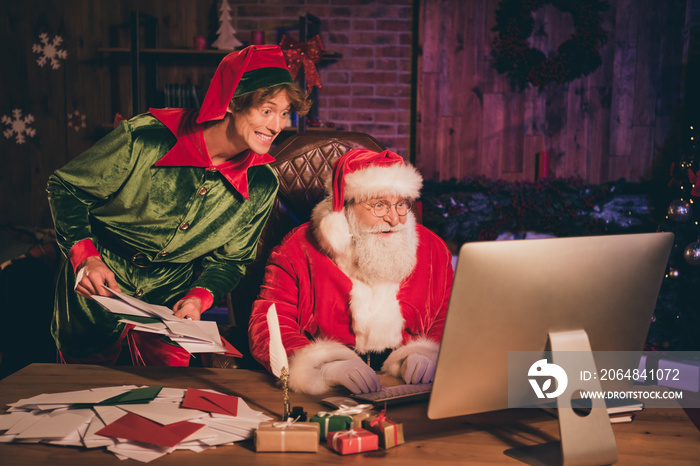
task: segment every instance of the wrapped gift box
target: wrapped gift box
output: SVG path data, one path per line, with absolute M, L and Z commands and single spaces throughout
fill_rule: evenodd
M 317 452 L 318 449 L 320 428 L 318 423 L 306 422 L 262 422 L 259 426 L 254 435 L 255 441 L 255 448 L 257 452 Z
M 362 426 L 365 429 L 378 435 L 379 445 L 381 448 L 388 449 L 405 443 L 403 429 L 403 425 L 400 423 L 396 423 L 387 418 L 383 411 L 373 419 L 363 421 Z
M 372 412 L 368 411 L 362 411 L 362 412 L 355 414 L 350 414 L 353 420 L 353 423 L 351 427 L 362 427 L 363 422 L 368 419 L 372 418 L 373 416 Z
M 328 447 L 343 455 L 378 450 L 378 436 L 374 433 L 362 428 L 332 432 L 328 434 L 327 441 Z
M 320 427 L 320 439 L 325 440 L 329 432 L 345 430 L 350 429 L 353 425 L 354 420 L 351 416 L 336 414 L 328 412 L 320 412 L 310 418 L 310 422 L 318 423 Z
M 347 406 L 341 404 L 339 408 L 333 412 L 333 414 L 351 416 L 353 419 L 353 423 L 351 427 L 362 427 L 363 421 L 372 417 L 373 417 L 373 413 L 374 405 L 370 404 L 359 404 L 352 406 Z
M 660 359 L 658 363 L 658 368 L 660 371 L 657 375 L 658 385 L 676 389 L 687 390 L 692 391 L 696 393 L 700 391 L 700 362 L 688 360 L 684 361 L 678 361 L 667 359 Z
M 670 359 L 657 356 L 653 354 L 644 354 L 641 357 L 638 369 L 639 373 L 644 373 L 647 377 L 637 380 L 638 383 L 643 383 L 647 385 L 657 385 L 675 389 L 687 390 L 695 392 L 700 392 L 700 361 L 688 359 L 686 360 Z M 681 351 L 676 354 L 683 354 Z

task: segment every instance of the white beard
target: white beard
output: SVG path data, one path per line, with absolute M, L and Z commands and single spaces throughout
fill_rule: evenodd
M 371 285 L 388 282 L 399 283 L 409 276 L 416 264 L 418 239 L 416 229 L 416 222 L 413 213 L 409 212 L 404 223 L 391 228 L 386 223 L 382 223 L 370 228 L 362 225 L 355 215 L 353 209 L 346 209 L 346 213 L 350 231 L 352 235 L 352 249 L 354 269 L 352 277 Z M 392 231 L 395 232 L 388 236 L 377 234 L 384 231 Z

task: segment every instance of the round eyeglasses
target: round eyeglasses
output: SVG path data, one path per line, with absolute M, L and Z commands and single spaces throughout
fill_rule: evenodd
M 407 199 L 403 199 L 394 204 L 392 204 L 386 200 L 382 200 L 365 203 L 370 209 L 373 215 L 380 218 L 385 216 L 389 214 L 393 205 L 399 216 L 406 216 L 411 206 L 411 202 Z

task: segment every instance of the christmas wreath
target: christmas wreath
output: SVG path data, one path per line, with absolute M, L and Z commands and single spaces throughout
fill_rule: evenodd
M 550 83 L 567 83 L 579 77 L 587 75 L 599 67 L 602 61 L 599 51 L 608 38 L 601 26 L 600 13 L 610 7 L 605 0 L 502 0 L 496 13 L 496 25 L 491 29 L 498 33 L 493 43 L 492 55 L 494 59 L 493 66 L 499 73 L 505 73 L 512 85 L 522 90 L 529 83 L 540 88 Z M 528 39 L 533 33 L 534 25 L 533 12 L 547 3 L 572 15 L 574 30 L 571 38 L 561 44 L 553 55 L 548 57 L 540 50 L 529 45 Z

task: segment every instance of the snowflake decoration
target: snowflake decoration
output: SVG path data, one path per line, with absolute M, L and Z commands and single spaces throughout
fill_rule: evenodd
M 68 121 L 68 127 L 73 129 L 77 132 L 82 128 L 86 128 L 86 115 L 81 114 L 79 110 L 75 110 L 74 112 L 67 115 Z
M 43 45 L 39 44 L 34 44 L 32 47 L 32 52 L 41 54 L 37 60 L 37 64 L 42 67 L 50 60 L 52 68 L 55 70 L 60 68 L 60 63 L 59 59 L 65 59 L 67 56 L 67 51 L 63 50 L 58 50 L 63 41 L 62 36 L 55 36 L 50 42 L 47 33 L 43 33 L 38 37 Z
M 7 139 L 11 138 L 13 134 L 15 135 L 17 144 L 23 144 L 25 141 L 25 135 L 32 137 L 36 134 L 35 130 L 28 125 L 34 121 L 34 116 L 29 113 L 26 117 L 22 117 L 22 110 L 18 109 L 13 109 L 12 119 L 6 115 L 2 115 L 1 122 L 11 127 L 7 129 L 2 133 Z

